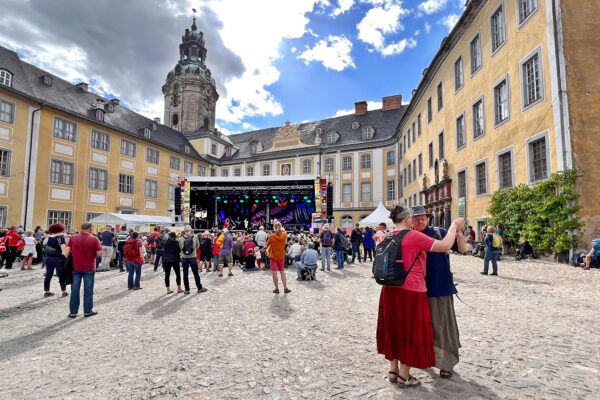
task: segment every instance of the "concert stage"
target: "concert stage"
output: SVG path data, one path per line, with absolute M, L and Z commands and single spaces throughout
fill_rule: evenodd
M 184 186 L 184 203 L 189 204 L 189 223 L 196 229 L 208 229 L 227 226 L 231 229 L 255 229 L 260 225 L 271 227 L 275 220 L 282 222 L 288 230 L 311 229 L 313 213 L 321 212 L 321 181 L 315 176 L 258 176 L 256 177 L 187 177 Z

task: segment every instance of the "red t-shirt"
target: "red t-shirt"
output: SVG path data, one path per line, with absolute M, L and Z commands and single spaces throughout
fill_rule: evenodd
M 80 234 L 72 236 L 69 240 L 68 246 L 70 247 L 73 258 L 73 270 L 76 272 L 91 271 L 95 271 L 96 267 L 96 260 L 97 252 L 102 250 L 101 244 L 98 238 L 90 234 L 80 233 Z
M 400 288 L 417 292 L 427 292 L 425 280 L 426 268 L 426 252 L 431 250 L 435 242 L 434 239 L 420 232 L 412 230 L 402 239 L 402 252 L 405 270 L 408 270 L 415 259 L 419 251 L 421 252 L 405 282 Z M 400 230 L 395 230 L 391 233 L 394 235 L 400 233 Z
M 155 231 L 152 235 L 154 240 L 150 243 L 150 248 L 156 248 L 156 241 L 160 233 Z
M 20 241 L 24 239 L 22 237 L 16 230 L 12 230 L 7 233 L 7 237 L 9 238 L 8 245 L 8 246 L 12 247 L 16 247 L 18 246 Z

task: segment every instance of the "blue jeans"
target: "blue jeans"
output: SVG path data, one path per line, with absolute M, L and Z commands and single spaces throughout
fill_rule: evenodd
M 298 278 L 302 278 L 302 270 L 307 269 L 312 269 L 316 271 L 317 265 L 306 266 L 299 261 L 298 261 L 294 263 L 296 268 Z
M 189 280 L 189 268 L 191 268 L 194 278 L 197 289 L 201 289 L 202 287 L 198 269 L 198 264 L 196 258 L 182 258 L 181 263 L 182 261 L 183 273 L 184 287 L 186 291 L 190 291 Z
M 491 260 L 492 264 L 493 273 L 497 275 L 497 262 L 500 252 L 499 250 L 494 250 L 486 249 L 486 250 L 484 258 L 484 268 L 483 272 L 487 274 L 488 272 L 489 267 L 489 263 Z
M 338 267 L 336 268 L 341 269 L 344 267 L 345 251 L 343 250 L 335 250 L 336 252 L 336 259 Z
M 141 269 L 141 265 L 138 263 L 134 261 L 127 261 L 128 275 L 128 287 L 129 289 L 138 288 L 140 287 Z M 135 273 L 135 283 L 134 280 L 134 271 Z
M 162 257 L 163 257 L 164 251 L 163 249 L 158 249 L 157 247 L 155 254 L 155 258 L 154 267 L 157 268 Z
M 321 257 L 322 270 L 325 270 L 325 263 L 327 263 L 327 270 L 331 270 L 331 264 L 332 248 L 330 247 L 322 247 L 322 259 Z
M 352 258 L 351 262 L 354 263 L 356 256 L 357 254 L 358 256 L 359 264 L 361 261 L 361 256 L 360 247 L 360 243 L 356 242 L 352 242 L 351 244 L 352 250 Z
M 84 303 L 83 308 L 84 314 L 92 312 L 93 308 L 93 295 L 94 285 L 95 271 L 85 271 L 81 272 L 73 272 L 73 280 L 71 289 L 70 306 L 70 314 L 75 315 L 78 313 L 80 301 L 80 290 L 82 279 L 84 284 Z

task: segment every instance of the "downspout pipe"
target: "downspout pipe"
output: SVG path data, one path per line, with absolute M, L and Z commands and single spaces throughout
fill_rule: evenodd
M 27 174 L 25 194 L 25 201 L 24 205 L 25 209 L 23 225 L 24 229 L 27 229 L 27 225 L 28 221 L 27 219 L 28 215 L 29 195 L 31 176 L 32 153 L 33 145 L 33 133 L 35 122 L 35 114 L 43 109 L 45 103 L 39 103 L 40 108 L 34 110 L 31 114 L 31 124 L 29 132 L 29 140 L 28 159 L 27 163 L 28 167 L 27 170 Z

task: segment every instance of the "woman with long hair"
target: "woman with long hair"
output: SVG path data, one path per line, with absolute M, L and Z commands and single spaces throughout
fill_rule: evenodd
M 388 380 L 402 388 L 414 387 L 420 385 L 419 381 L 409 373 L 411 368 L 427 369 L 435 365 L 435 357 L 432 325 L 425 281 L 426 265 L 426 251 L 447 252 L 454 243 L 457 231 L 464 223 L 462 218 L 455 220 L 443 240 L 436 240 L 420 232 L 412 230 L 412 214 L 410 209 L 398 205 L 389 213 L 394 225 L 393 236 L 405 230 L 410 230 L 401 242 L 403 264 L 406 271 L 415 263 L 402 286 L 382 286 L 380 298 L 377 331 L 377 349 L 379 354 L 383 354 L 390 364 Z

